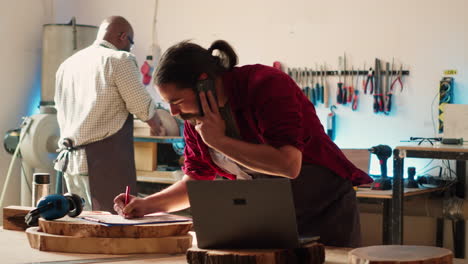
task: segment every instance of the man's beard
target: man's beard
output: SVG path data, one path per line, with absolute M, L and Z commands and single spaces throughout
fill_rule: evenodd
M 195 119 L 201 115 L 197 114 L 189 113 L 184 114 L 186 113 L 182 113 L 178 115 L 178 117 L 184 120 L 189 122 L 193 125 L 196 125 L 196 121 Z

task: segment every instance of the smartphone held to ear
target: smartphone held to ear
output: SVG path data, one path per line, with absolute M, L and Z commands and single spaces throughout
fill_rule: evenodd
M 205 80 L 201 80 L 197 81 L 196 87 L 197 93 L 197 99 L 199 107 L 200 115 L 204 116 L 203 108 L 201 104 L 200 96 L 200 92 L 204 92 L 206 93 L 210 90 L 217 102 L 217 98 L 215 88 L 214 80 L 212 79 L 203 79 Z M 207 98 L 207 102 L 211 110 L 212 109 L 213 109 L 208 98 L 208 94 L 206 94 Z

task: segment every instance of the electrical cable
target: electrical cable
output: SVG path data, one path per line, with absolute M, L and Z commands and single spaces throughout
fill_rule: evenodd
M 28 133 L 29 128 L 31 124 L 32 123 L 30 118 L 25 118 L 21 126 L 21 129 L 25 131 L 24 132 L 20 134 L 20 138 L 17 146 L 14 153 L 8 169 L 2 192 L 0 196 L 0 208 L 2 207 L 8 184 L 9 181 L 11 177 L 12 173 L 13 166 L 16 159 L 20 150 L 20 146 L 23 140 L 26 133 Z
M 430 171 L 437 168 L 442 168 L 442 166 L 438 165 L 436 166 L 434 166 L 430 168 L 425 170 L 425 171 L 420 172 L 418 175 L 425 175 Z
M 432 159 L 422 168 L 418 170 L 421 171 L 427 168 L 434 160 L 435 159 Z M 419 172 L 418 175 L 420 174 Z
M 0 196 L 0 207 L 2 207 L 4 199 L 5 194 L 7 189 L 8 183 L 10 179 L 11 176 L 14 163 L 18 155 L 19 149 L 19 143 L 18 146 L 16 148 L 11 161 L 8 169 L 6 178 L 4 184 L 2 192 Z M 20 141 L 21 143 L 21 140 Z
M 433 110 L 434 104 L 435 101 L 440 94 L 440 92 L 438 91 L 435 96 L 433 100 L 432 99 L 431 108 L 431 120 L 433 125 L 434 133 L 434 137 L 437 137 L 438 135 L 436 127 L 436 123 L 435 122 Z

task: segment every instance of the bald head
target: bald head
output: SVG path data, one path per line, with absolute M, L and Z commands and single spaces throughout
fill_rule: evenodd
M 115 46 L 120 50 L 130 51 L 130 48 L 133 43 L 133 39 L 134 35 L 133 29 L 129 22 L 123 17 L 119 16 L 110 16 L 103 21 L 100 25 L 96 40 L 105 40 L 111 43 Z

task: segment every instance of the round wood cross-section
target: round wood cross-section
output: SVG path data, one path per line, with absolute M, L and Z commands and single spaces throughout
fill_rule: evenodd
M 133 225 L 126 225 L 106 226 L 91 222 L 76 219 L 67 217 L 51 221 L 39 219 L 39 226 L 42 231 L 49 234 L 79 237 L 96 237 L 119 238 L 152 238 L 185 235 L 192 229 L 192 222 L 163 223 L 159 224 Z
M 353 250 L 349 252 L 348 257 L 349 263 L 354 264 L 390 264 L 394 263 L 403 264 L 451 264 L 453 261 L 453 255 L 450 250 L 443 248 L 424 246 L 396 245 L 384 245 L 380 246 L 374 246 L 359 248 Z

